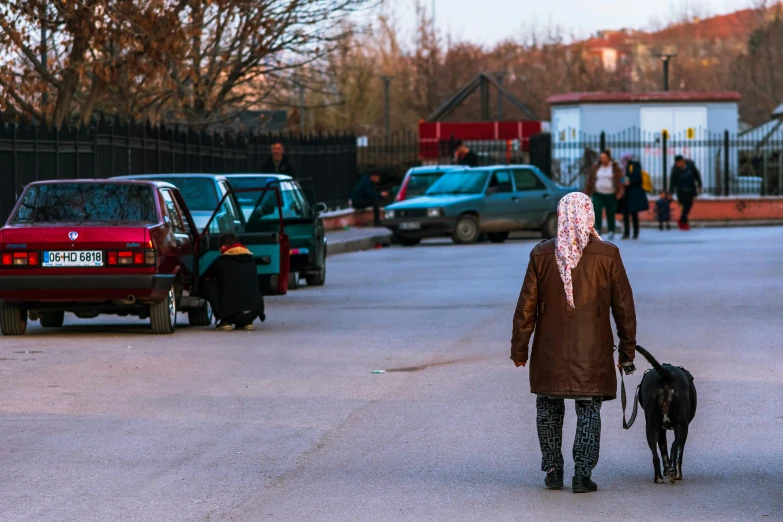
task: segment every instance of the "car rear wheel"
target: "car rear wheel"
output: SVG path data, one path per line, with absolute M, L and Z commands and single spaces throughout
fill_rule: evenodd
M 64 311 L 51 311 L 47 312 L 42 312 L 40 318 L 40 323 L 42 327 L 49 328 L 59 328 L 63 326 L 64 320 Z
M 410 247 L 418 245 L 421 241 L 421 238 L 414 238 L 397 235 L 395 239 L 397 243 L 404 247 Z
M 210 303 L 206 299 L 204 305 L 196 309 L 192 309 L 188 310 L 188 318 L 190 326 L 207 326 L 211 325 L 213 317 L 213 312 Z
M 326 259 L 324 258 L 321 269 L 317 272 L 306 275 L 306 281 L 308 286 L 324 286 L 326 277 Z
M 290 272 L 288 278 L 288 290 L 297 290 L 300 286 L 300 276 L 298 272 Z
M 557 236 L 557 214 L 550 214 L 542 225 L 542 236 L 546 239 L 551 239 Z
M 27 313 L 18 306 L 13 304 L 2 302 L 0 305 L 0 332 L 5 336 L 25 335 L 27 326 Z
M 501 243 L 505 242 L 509 235 L 509 232 L 498 232 L 496 233 L 488 233 L 487 236 L 490 242 L 495 243 Z
M 172 287 L 163 301 L 150 305 L 150 321 L 153 334 L 160 335 L 168 335 L 173 334 L 176 328 L 177 310 L 175 288 Z
M 460 244 L 471 244 L 476 242 L 481 233 L 479 228 L 478 219 L 472 215 L 464 215 L 458 219 L 452 238 L 455 243 Z

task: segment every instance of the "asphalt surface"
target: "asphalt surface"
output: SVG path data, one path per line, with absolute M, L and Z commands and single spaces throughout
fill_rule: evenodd
M 604 403 L 600 462 L 593 475 L 600 491 L 586 495 L 544 490 L 535 425 L 534 396 L 529 393 L 527 369 L 516 369 L 508 358 L 511 318 L 533 240 L 459 247 L 443 242 L 409 249 L 394 247 L 330 258 L 327 286 L 302 289 L 268 302 L 268 321 L 250 334 L 183 327 L 171 338 L 148 335 L 146 324 L 126 319 L 68 320 L 65 328 L 45 331 L 35 326 L 25 338 L 0 338 L 0 520 L 234 520 L 349 521 L 390 520 L 783 520 L 783 379 L 781 311 L 783 248 L 780 228 L 678 231 L 643 231 L 642 240 L 620 244 L 638 303 L 639 341 L 662 361 L 684 366 L 695 375 L 700 405 L 685 450 L 682 483 L 655 485 L 642 415 L 630 431 L 622 430 L 620 401 Z M 564 446 L 567 481 L 574 428 L 573 406 L 568 404 Z M 642 371 L 628 379 L 633 389 Z M 375 369 L 402 370 L 372 375 Z

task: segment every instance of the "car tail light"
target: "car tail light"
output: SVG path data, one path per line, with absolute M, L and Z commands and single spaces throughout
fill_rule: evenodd
M 410 182 L 411 176 L 407 176 L 404 181 L 402 186 L 398 192 L 395 199 L 397 202 L 404 201 L 408 186 L 409 182 Z
M 36 266 L 40 265 L 40 255 L 38 251 L 28 252 L 18 251 L 20 252 L 2 252 L 0 263 L 3 267 L 13 267 Z
M 138 250 L 134 251 L 108 251 L 106 255 L 107 263 L 109 265 L 118 266 L 152 266 L 156 264 L 156 256 L 154 250 Z

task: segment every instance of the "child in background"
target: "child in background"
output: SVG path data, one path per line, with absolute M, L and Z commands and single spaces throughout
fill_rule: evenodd
M 660 198 L 656 202 L 655 206 L 658 220 L 659 222 L 659 229 L 663 232 L 665 222 L 666 230 L 670 230 L 670 199 L 668 193 L 664 191 L 660 194 Z

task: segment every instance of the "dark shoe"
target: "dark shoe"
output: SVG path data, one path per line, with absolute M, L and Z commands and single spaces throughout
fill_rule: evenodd
M 627 235 L 624 235 L 620 238 L 623 240 L 627 240 L 631 238 Z
M 574 493 L 596 492 L 598 488 L 597 484 L 592 481 L 590 477 L 582 476 L 574 476 L 572 479 L 572 489 Z
M 545 480 L 545 484 L 548 489 L 558 490 L 564 487 L 564 474 L 563 470 L 554 469 L 550 471 L 546 474 Z

